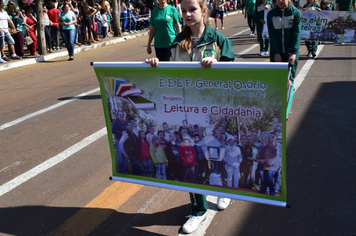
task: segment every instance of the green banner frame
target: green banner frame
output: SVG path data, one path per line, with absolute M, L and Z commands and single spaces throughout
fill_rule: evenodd
M 256 63 L 218 62 L 208 69 L 202 68 L 199 62 L 160 62 L 157 68 L 151 68 L 146 62 L 93 62 L 92 64 L 99 82 L 112 161 L 112 179 L 132 183 L 231 198 L 241 200 L 283 207 L 287 207 L 286 180 L 286 127 L 288 68 L 288 63 Z M 118 110 L 125 111 L 126 118 L 130 116 L 134 117 L 138 124 L 137 129 L 145 129 L 148 124 L 153 125 L 156 131 L 162 128 L 162 122 L 167 122 L 173 130 L 177 130 L 184 118 L 191 124 L 197 124 L 205 129 L 207 136 L 224 120 L 229 123 L 232 119 L 235 123 L 235 129 L 231 128 L 228 129 L 237 131 L 239 137 L 243 134 L 250 134 L 253 130 L 259 133 L 274 131 L 278 137 L 278 142 L 281 147 L 279 154 L 281 160 L 279 172 L 279 192 L 273 196 L 260 193 L 257 189 L 228 187 L 224 184 L 219 186 L 215 185 L 191 183 L 181 181 L 167 180 L 139 175 L 118 173 L 118 160 L 112 130 L 112 121 L 116 118 L 115 114 Z M 131 91 L 139 93 L 142 99 L 136 103 L 130 95 Z M 125 97 L 120 89 L 130 83 L 134 86 L 127 88 Z

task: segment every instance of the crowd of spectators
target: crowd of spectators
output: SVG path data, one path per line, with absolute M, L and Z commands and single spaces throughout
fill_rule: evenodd
M 65 44 L 62 31 L 63 25 L 60 25 L 60 20 L 64 5 L 68 3 L 70 14 L 74 13 L 76 20 L 73 24 L 75 29 L 74 46 L 90 45 L 104 38 L 111 37 L 113 33 L 112 21 L 113 17 L 113 12 L 111 0 L 89 0 L 85 1 L 77 0 L 45 0 L 43 3 L 43 17 L 46 45 L 46 49 L 48 53 L 61 50 Z M 0 63 L 5 63 L 6 61 L 22 59 L 26 57 L 25 52 L 32 56 L 38 56 L 38 37 L 39 31 L 34 2 L 30 0 L 19 0 L 18 5 L 10 0 L 5 6 L 3 0 L 0 0 L 0 44 L 1 54 Z M 122 0 L 120 8 L 120 26 L 123 34 L 136 33 L 143 30 L 148 30 L 150 26 L 150 21 L 151 11 L 159 5 L 158 0 Z M 240 0 L 225 0 L 222 8 L 226 12 L 236 10 L 241 7 Z M 171 0 L 166 3 L 179 9 L 180 3 L 176 0 Z M 215 8 L 212 0 L 208 4 L 213 16 Z M 9 55 L 5 55 L 5 43 L 8 44 Z
M 107 0 L 89 0 L 85 1 L 69 0 L 45 0 L 43 3 L 43 15 L 44 29 L 46 44 L 46 49 L 48 53 L 61 50 L 65 42 L 63 34 L 63 27 L 68 28 L 65 22 L 61 25 L 61 17 L 64 10 L 63 6 L 68 5 L 70 14 L 66 16 L 72 16 L 76 19 L 70 27 L 74 29 L 74 46 L 90 45 L 105 38 L 113 36 L 113 29 L 112 25 L 113 15 L 113 11 L 111 2 Z M 5 63 L 11 59 L 16 60 L 21 59 L 26 57 L 24 49 L 32 56 L 38 56 L 38 47 L 37 42 L 39 30 L 35 8 L 35 3 L 29 0 L 23 1 L 19 1 L 18 5 L 11 1 L 4 5 L 4 0 L 0 0 L 0 44 L 1 54 L 0 63 Z M 134 0 L 133 2 L 123 0 L 122 3 L 126 6 L 121 6 L 120 24 L 123 33 L 127 32 L 134 33 L 149 29 L 150 12 L 154 5 L 148 1 L 138 1 Z M 5 55 L 5 43 L 7 43 L 10 55 Z M 123 17 L 123 11 L 129 9 L 126 17 Z M 129 24 L 124 23 L 129 21 Z

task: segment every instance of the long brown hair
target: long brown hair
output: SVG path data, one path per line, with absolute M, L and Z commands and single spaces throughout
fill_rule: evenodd
M 190 27 L 186 25 L 183 29 L 182 32 L 182 33 L 184 36 L 180 43 L 180 49 L 183 51 L 190 53 L 191 49 L 192 41 L 192 33 Z M 206 15 L 205 13 L 204 19 L 203 21 L 205 25 L 208 25 L 209 17 L 209 9 L 208 11 L 206 0 L 197 0 L 198 3 L 202 11 L 205 9 L 207 10 Z M 181 0 L 183 1 L 185 0 Z

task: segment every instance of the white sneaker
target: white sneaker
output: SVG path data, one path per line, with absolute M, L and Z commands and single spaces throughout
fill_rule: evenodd
M 252 31 L 251 36 L 254 37 L 255 37 L 255 35 Z
M 218 197 L 217 205 L 219 210 L 223 210 L 227 208 L 231 200 L 231 199 L 228 198 Z
M 264 55 L 268 55 L 269 53 L 270 52 L 266 51 L 265 50 Z
M 264 54 L 264 52 L 262 50 L 259 55 L 259 56 L 263 56 Z
M 125 32 L 123 33 L 124 35 L 129 34 L 128 32 Z
M 0 57 L 0 63 L 5 63 L 7 62 Z
M 206 212 L 204 215 L 200 216 L 194 216 L 192 215 L 183 226 L 182 228 L 183 232 L 189 234 L 195 231 L 199 226 L 206 218 Z

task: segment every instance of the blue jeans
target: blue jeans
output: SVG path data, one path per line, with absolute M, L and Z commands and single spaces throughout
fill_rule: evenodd
M 72 29 L 68 30 L 62 30 L 62 35 L 68 52 L 70 57 L 73 57 L 74 55 L 74 43 L 75 39 L 76 29 Z
M 118 172 L 122 174 L 127 174 L 129 173 L 128 166 L 128 159 L 124 157 L 123 156 L 120 147 L 119 142 L 115 140 L 115 145 L 118 157 Z
M 58 48 L 60 47 L 59 40 L 59 26 L 57 25 L 55 26 L 50 26 L 51 28 L 51 36 L 52 42 L 52 46 L 53 48 L 55 44 L 53 43 L 56 43 L 56 47 Z
M 267 187 L 269 187 L 269 195 L 274 195 L 274 177 L 276 173 L 276 171 L 260 170 L 261 186 L 261 192 L 262 194 L 266 194 Z
M 156 177 L 159 179 L 166 179 L 166 164 L 164 163 L 157 163 L 156 166 L 157 164 L 156 171 Z
M 225 165 L 225 167 L 227 174 L 227 185 L 228 187 L 232 187 L 232 183 L 234 188 L 238 188 L 239 187 L 239 183 L 240 169 L 238 165 L 238 167 L 234 167 L 227 165 Z
M 144 167 L 144 172 L 145 176 L 150 177 L 152 177 L 152 160 L 150 159 L 144 159 L 143 158 L 142 163 Z
M 102 26 L 102 30 L 101 28 L 103 37 L 104 38 L 108 37 L 107 36 L 107 27 L 106 26 Z
M 135 156 L 129 156 L 129 158 L 128 158 L 131 164 L 132 170 L 132 174 L 137 175 L 143 175 L 144 173 L 144 172 L 143 168 L 141 164 Z M 125 156 L 124 159 L 126 159 Z
M 121 13 L 122 28 L 122 32 L 125 33 L 126 32 L 127 20 L 127 13 Z
M 129 13 L 129 31 L 133 31 L 136 30 L 136 25 L 137 23 L 133 13 L 131 13 L 133 12 Z M 132 27 L 132 23 L 133 21 L 133 25 Z
M 183 166 L 183 181 L 189 183 L 196 183 L 195 170 L 195 166 Z

